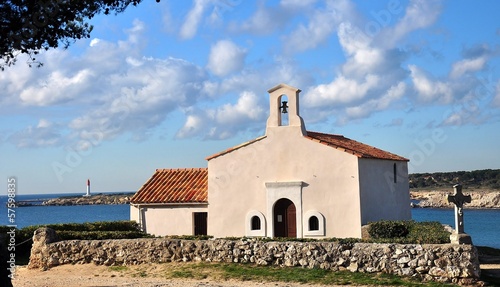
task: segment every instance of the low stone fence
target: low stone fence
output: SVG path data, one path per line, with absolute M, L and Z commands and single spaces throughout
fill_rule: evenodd
M 243 240 L 227 240 L 223 239 L 207 240 L 183 240 L 159 238 L 111 240 L 75 240 L 52 242 L 56 232 L 47 228 L 41 228 L 35 232 L 31 254 L 29 268 L 48 268 L 63 264 L 73 264 L 94 263 L 100 265 L 132 265 L 146 263 L 205 261 L 206 262 L 222 262 L 251 263 L 259 265 L 296 266 L 334 270 L 349 270 L 353 272 L 382 272 L 404 276 L 413 276 L 435 281 L 461 283 L 471 283 L 478 279 L 480 271 L 477 249 L 471 245 L 461 245 L 377 244 L 365 243 L 341 244 L 334 242 L 266 242 L 251 239 Z

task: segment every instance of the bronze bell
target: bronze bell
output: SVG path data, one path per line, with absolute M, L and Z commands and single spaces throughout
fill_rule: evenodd
M 284 114 L 288 113 L 287 108 L 288 108 L 287 103 L 287 101 L 283 101 L 281 107 L 280 105 L 280 109 L 281 109 L 283 114 Z

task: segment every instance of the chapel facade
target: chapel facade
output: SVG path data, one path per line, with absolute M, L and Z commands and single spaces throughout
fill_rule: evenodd
M 351 237 L 360 238 L 362 225 L 379 220 L 407 220 L 411 218 L 408 176 L 408 159 L 339 135 L 307 131 L 304 122 L 299 113 L 299 89 L 283 84 L 269 90 L 270 108 L 265 135 L 218 153 L 207 158 L 208 168 L 158 169 L 131 199 L 131 220 L 136 220 L 146 232 L 157 235 L 182 235 L 205 234 L 218 238 L 229 237 L 281 237 L 342 238 Z

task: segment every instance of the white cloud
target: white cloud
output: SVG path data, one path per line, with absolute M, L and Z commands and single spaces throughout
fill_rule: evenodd
M 480 104 L 474 96 L 470 95 L 451 106 L 450 107 L 449 114 L 446 115 L 440 125 L 447 126 L 460 126 L 468 124 L 477 124 L 483 122 L 487 116 L 484 111 L 479 105 Z
M 126 30 L 128 39 L 114 43 L 102 40 L 89 46 L 78 56 L 70 56 L 66 50 L 53 50 L 39 54 L 38 58 L 46 64 L 40 69 L 30 69 L 21 63 L 12 68 L 23 72 L 22 76 L 15 72 L 0 74 L 0 87 L 6 87 L 10 98 L 1 100 L 28 109 L 32 106 L 43 106 L 48 112 L 52 111 L 64 117 L 65 123 L 61 123 L 57 128 L 68 129 L 66 133 L 59 133 L 55 126 L 50 126 L 48 121 L 43 120 L 36 126 L 30 126 L 10 136 L 10 142 L 25 147 L 60 145 L 78 146 L 80 141 L 98 137 L 103 140 L 109 140 L 125 134 L 136 140 L 143 139 L 155 127 L 162 123 L 171 112 L 181 107 L 193 105 L 205 96 L 204 89 L 207 78 L 204 69 L 185 60 L 172 58 L 164 59 L 140 57 L 142 44 L 136 40 L 143 36 L 144 27 L 136 20 L 132 29 Z M 17 80 L 24 84 L 19 86 Z
M 365 50 L 370 48 L 371 39 L 358 28 L 353 25 L 349 22 L 344 22 L 339 25 L 338 36 L 340 44 L 342 48 L 348 56 L 355 55 L 360 50 Z
M 305 73 L 299 69 L 296 63 L 285 58 L 281 57 L 276 57 L 274 60 L 258 69 L 245 69 L 240 72 L 242 73 L 235 73 L 222 79 L 217 86 L 217 91 L 211 89 L 212 93 L 224 94 L 229 93 L 239 93 L 242 91 L 251 91 L 259 95 L 266 94 L 268 89 L 274 86 L 278 83 L 286 83 L 296 87 L 307 87 L 313 82 L 312 77 L 309 73 Z M 212 89 L 215 85 L 211 85 Z
M 143 33 L 145 29 L 145 23 L 139 20 L 135 19 L 134 18 L 132 28 L 125 30 L 128 35 L 128 41 L 126 41 L 130 44 L 135 44 L 135 45 L 143 43 Z
M 304 98 L 305 106 L 319 110 L 318 114 L 325 116 L 331 115 L 334 109 L 338 111 L 344 108 L 345 118 L 340 120 L 345 122 L 352 118 L 360 118 L 369 116 L 373 112 L 388 108 L 390 103 L 400 98 L 393 95 L 401 96 L 406 87 L 402 82 L 407 76 L 407 72 L 401 68 L 401 63 L 406 58 L 403 52 L 396 50 L 389 50 L 377 47 L 366 34 L 350 22 L 344 22 L 339 25 L 338 36 L 340 44 L 346 55 L 346 62 L 342 65 L 338 74 L 330 83 L 317 85 L 308 90 Z
M 352 102 L 356 102 L 364 98 L 369 90 L 377 86 L 378 80 L 377 76 L 369 75 L 364 79 L 358 80 L 339 75 L 335 80 L 328 84 L 322 84 L 308 91 L 305 100 L 306 105 L 310 107 L 321 107 L 338 105 L 351 103 Z
M 432 79 L 423 71 L 414 65 L 410 65 L 409 68 L 411 72 L 411 78 L 415 89 L 418 95 L 418 99 L 422 101 L 427 103 L 436 101 L 442 103 L 450 103 L 453 99 L 453 91 L 449 83 L 442 81 Z
M 46 123 L 42 121 L 38 127 L 27 127 L 25 133 L 10 137 L 10 141 L 28 147 L 54 145 L 69 145 L 75 149 L 87 149 L 90 142 L 111 140 L 125 135 L 134 140 L 142 140 L 149 136 L 174 111 L 186 111 L 187 122 L 178 132 L 178 137 L 200 137 L 217 139 L 226 138 L 249 129 L 262 130 L 265 119 L 267 101 L 260 103 L 268 88 L 280 82 L 284 82 L 303 87 L 311 79 L 297 70 L 297 66 L 292 62 L 277 58 L 261 70 L 243 70 L 219 81 L 209 81 L 205 69 L 185 60 L 172 58 L 164 59 L 140 57 L 142 46 L 134 41 L 134 37 L 128 37 L 126 41 L 110 42 L 102 40 L 89 47 L 78 57 L 70 56 L 64 51 L 56 50 L 40 55 L 40 59 L 48 64 L 42 69 L 25 69 L 27 76 L 24 86 L 11 84 L 12 75 L 0 80 L 0 85 L 11 87 L 13 98 L 25 106 L 34 105 L 43 105 L 45 109 L 59 111 L 67 116 L 66 123 L 60 124 L 59 129 L 67 129 L 65 133 L 45 133 L 51 141 L 34 141 L 26 142 L 35 132 L 46 131 Z M 241 68 L 246 51 L 229 42 L 221 41 L 219 53 L 223 53 L 228 62 L 219 73 L 235 72 Z M 237 103 L 219 106 L 210 102 L 235 94 L 239 95 Z M 199 110 L 200 101 L 208 101 L 212 107 L 206 111 L 194 113 L 189 111 Z M 140 31 L 129 29 L 127 33 L 137 33 L 140 38 Z M 16 65 L 16 69 L 24 69 L 22 65 Z M 170 127 L 178 129 L 174 122 Z M 50 131 L 58 131 L 53 126 Z
M 181 28 L 180 33 L 181 38 L 185 39 L 189 39 L 195 36 L 197 31 L 204 12 L 206 8 L 210 1 L 208 0 L 195 0 L 192 8 L 189 12 L 184 23 Z
M 70 76 L 65 75 L 62 71 L 55 71 L 48 75 L 48 77 L 36 85 L 28 87 L 20 93 L 20 99 L 26 104 L 44 106 L 71 101 L 74 97 L 76 95 L 80 93 L 94 83 L 95 76 L 90 69 L 83 69 Z
M 375 111 L 379 111 L 387 109 L 390 105 L 392 103 L 402 98 L 406 90 L 406 83 L 401 82 L 389 88 L 389 90 L 381 97 L 376 99 L 372 99 L 358 106 L 346 108 L 346 115 L 351 118 L 364 118 L 368 116 Z
M 232 72 L 238 71 L 242 69 L 244 65 L 244 61 L 247 53 L 245 49 L 239 47 L 231 41 L 226 40 L 219 41 L 211 47 L 207 68 L 211 71 L 216 75 L 220 76 L 224 76 Z
M 94 47 L 92 46 L 98 45 L 101 40 L 97 38 L 93 38 L 95 39 L 92 39 L 89 45 L 90 47 Z
M 453 64 L 452 69 L 450 73 L 450 77 L 453 78 L 458 78 L 469 72 L 474 72 L 482 70 L 487 62 L 487 58 L 485 57 L 477 57 L 479 58 L 468 59 L 464 59 L 457 62 Z
M 266 116 L 265 109 L 257 96 L 253 92 L 245 91 L 240 94 L 236 104 L 226 104 L 216 109 L 194 110 L 190 110 L 183 127 L 178 132 L 176 136 L 180 138 L 189 137 L 200 135 L 208 139 L 225 139 L 235 135 L 248 129 L 255 125 L 261 125 Z
M 199 115 L 203 112 L 202 111 L 198 111 L 199 114 L 191 114 L 187 115 L 186 120 L 182 128 L 179 129 L 176 135 L 176 137 L 181 138 L 186 138 L 193 137 L 197 135 L 201 134 L 206 126 L 207 121 L 204 116 Z
M 40 119 L 38 124 L 37 127 L 38 128 L 48 128 L 52 126 L 52 123 L 49 121 L 45 119 Z
M 381 31 L 379 35 L 375 35 L 380 45 L 388 48 L 392 48 L 403 38 L 411 32 L 420 29 L 428 27 L 436 21 L 441 13 L 442 8 L 441 1 L 410 0 L 404 15 L 394 27 L 387 27 Z M 389 14 L 389 17 L 395 17 L 399 18 L 398 15 Z M 383 26 L 384 23 L 378 23 Z
M 104 139 L 112 139 L 124 133 L 131 133 L 133 138 L 137 140 L 143 139 L 152 128 L 162 123 L 168 114 L 179 107 L 192 105 L 203 95 L 201 83 L 206 79 L 203 71 L 198 67 L 186 61 L 171 58 L 166 60 L 152 59 L 143 59 L 143 64 L 139 66 L 130 66 L 126 75 L 112 75 L 107 79 L 111 85 L 110 89 L 116 89 L 114 97 L 107 102 L 88 113 L 72 120 L 69 126 L 82 138 L 84 133 L 93 131 L 102 133 Z
M 339 11 L 328 8 L 324 10 L 316 10 L 310 18 L 307 26 L 301 24 L 288 36 L 283 40 L 285 52 L 301 52 L 307 50 L 316 48 L 319 44 L 324 43 L 335 30 L 340 20 Z
M 405 36 L 416 30 L 426 28 L 436 22 L 441 10 L 440 2 L 430 3 L 416 0 L 410 2 L 406 9 L 397 9 L 376 11 L 370 14 L 373 18 L 366 19 L 359 15 L 351 2 L 347 1 L 338 1 L 335 7 L 335 11 L 342 11 L 336 17 L 332 17 L 334 25 L 338 23 L 338 39 L 346 58 L 331 82 L 314 86 L 307 91 L 304 97 L 305 106 L 314 109 L 317 115 L 324 118 L 335 114 L 338 123 L 344 123 L 350 120 L 368 117 L 374 112 L 390 109 L 394 103 L 400 101 L 408 89 L 406 82 L 411 73 L 414 86 L 422 100 L 432 100 L 438 98 L 442 101 L 450 101 L 452 97 L 451 88 L 446 90 L 447 84 L 432 81 L 415 67 L 409 71 L 403 68 L 403 64 L 407 59 L 410 52 L 397 48 Z M 367 27 L 372 22 L 377 24 L 377 31 L 370 31 Z M 438 84 L 437 88 L 431 84 Z M 404 15 L 398 14 L 404 11 Z
M 19 148 L 49 147 L 58 145 L 61 141 L 60 128 L 58 125 L 55 125 L 48 120 L 44 119 L 40 119 L 36 126 L 29 126 L 25 129 L 17 132 L 13 134 L 8 137 L 8 141 L 14 144 Z
M 215 116 L 217 123 L 224 125 L 230 125 L 234 124 L 238 122 L 244 122 L 248 120 L 255 121 L 261 119 L 264 114 L 264 109 L 260 104 L 259 106 L 258 97 L 254 93 L 250 92 L 242 92 L 238 100 L 238 101 L 235 105 L 227 104 L 218 109 Z

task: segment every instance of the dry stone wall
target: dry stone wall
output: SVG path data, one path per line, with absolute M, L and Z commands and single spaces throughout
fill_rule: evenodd
M 35 233 L 29 268 L 48 268 L 63 264 L 77 264 L 92 263 L 100 265 L 131 265 L 147 263 L 204 261 L 209 262 L 220 262 L 251 263 L 259 265 L 296 266 L 334 270 L 348 270 L 354 272 L 382 272 L 405 276 L 412 276 L 434 281 L 461 283 L 471 283 L 478 279 L 480 270 L 477 251 L 473 245 L 455 245 L 451 244 L 435 245 L 374 244 L 368 243 L 342 244 L 334 242 L 265 242 L 257 240 L 230 240 L 220 239 L 192 241 L 160 238 L 111 240 L 76 240 L 52 242 L 53 232 L 49 229 L 39 229 Z

